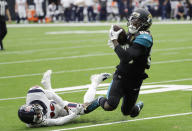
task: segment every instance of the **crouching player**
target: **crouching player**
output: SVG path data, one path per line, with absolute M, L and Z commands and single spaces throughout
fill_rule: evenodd
M 49 126 L 62 125 L 71 121 L 78 117 L 80 115 L 86 114 L 96 109 L 98 107 L 93 107 L 93 105 L 88 103 L 90 103 L 95 100 L 96 89 L 99 84 L 103 81 L 111 76 L 111 74 L 105 73 L 94 75 L 92 75 L 91 80 L 91 84 L 84 96 L 84 104 L 74 103 L 70 103 L 72 102 L 65 101 L 52 90 L 51 85 L 51 76 L 52 70 L 47 70 L 49 71 L 45 72 L 41 82 L 44 88 L 43 90 L 43 88 L 39 86 L 35 86 L 29 89 L 26 99 L 26 104 L 21 106 L 18 111 L 18 116 L 22 122 L 26 123 L 28 127 L 34 127 Z

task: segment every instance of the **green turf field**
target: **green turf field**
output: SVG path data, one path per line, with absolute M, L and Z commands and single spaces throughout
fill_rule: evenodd
M 92 31 L 109 30 L 110 26 L 72 27 L 30 27 L 8 28 L 8 33 L 4 41 L 5 51 L 0 51 L 0 125 L 1 131 L 20 131 L 29 130 L 46 131 L 69 128 L 77 130 L 98 131 L 123 131 L 127 130 L 132 131 L 192 131 L 192 114 L 182 114 L 191 112 L 191 102 L 192 92 L 188 90 L 180 90 L 166 92 L 141 94 L 138 99 L 143 101 L 145 105 L 140 115 L 136 118 L 132 118 L 123 116 L 120 111 L 120 106 L 114 112 L 105 112 L 100 108 L 90 114 L 82 116 L 70 123 L 63 126 L 47 127 L 36 129 L 29 129 L 18 119 L 17 114 L 18 108 L 26 102 L 24 98 L 28 89 L 34 85 L 39 85 L 43 72 L 49 69 L 53 69 L 52 80 L 52 84 L 53 88 L 59 88 L 70 87 L 89 84 L 89 78 L 92 74 L 104 72 L 108 72 L 113 73 L 119 61 L 113 50 L 107 46 L 108 34 L 103 33 L 67 34 L 49 34 L 46 32 L 80 31 Z M 173 25 L 165 24 L 154 24 L 151 29 L 154 39 L 154 44 L 152 52 L 152 65 L 150 71 L 147 71 L 150 77 L 144 81 L 144 85 L 161 85 L 156 89 L 163 89 L 162 85 L 179 85 L 181 88 L 185 85 L 192 86 L 192 80 L 192 24 L 177 24 Z M 82 102 L 85 91 L 69 92 L 61 92 L 60 96 L 66 100 L 76 102 Z M 109 83 L 111 79 L 104 82 Z M 153 89 L 145 89 L 146 91 Z M 173 86 L 171 88 L 176 88 Z

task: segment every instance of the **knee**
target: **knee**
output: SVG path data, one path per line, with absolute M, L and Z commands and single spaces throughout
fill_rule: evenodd
M 100 104 L 102 108 L 106 111 L 112 111 L 116 109 L 119 103 L 119 101 L 118 100 L 109 98 L 110 99 L 103 98 L 100 100 Z
M 103 108 L 105 111 L 113 111 L 115 108 L 109 105 L 107 101 L 106 101 Z
M 5 31 L 0 32 L 0 36 L 2 39 L 6 36 L 7 32 L 7 30 L 3 30 Z

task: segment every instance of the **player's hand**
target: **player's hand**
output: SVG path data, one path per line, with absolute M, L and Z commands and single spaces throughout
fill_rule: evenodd
M 69 111 L 69 114 L 75 113 L 73 114 L 80 115 L 82 113 L 83 113 L 84 108 L 82 104 L 77 104 L 76 108 L 71 109 L 71 108 L 67 111 Z
M 76 111 L 77 115 L 81 115 L 80 114 L 84 109 L 83 105 L 81 104 L 77 104 L 77 108 L 76 106 L 77 110 Z
M 109 39 L 107 44 L 110 48 L 114 49 L 114 45 L 111 40 L 110 41 Z
M 109 33 L 109 37 L 111 41 L 116 40 L 118 39 L 119 35 L 123 30 L 124 29 L 117 30 L 119 31 L 114 31 L 113 25 L 112 25 L 110 30 Z

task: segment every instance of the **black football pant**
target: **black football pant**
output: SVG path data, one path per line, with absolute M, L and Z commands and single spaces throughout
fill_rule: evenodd
M 3 42 L 2 42 L 7 33 L 6 22 L 4 21 L 0 21 L 0 50 L 3 50 Z
M 122 76 L 115 74 L 112 82 L 111 85 L 108 90 L 107 98 L 107 102 L 112 108 L 112 110 L 116 109 L 119 103 L 121 98 L 123 98 L 123 101 L 121 106 L 121 110 L 124 116 L 125 115 L 130 115 L 134 106 L 135 106 L 139 93 L 141 85 L 142 85 L 143 79 L 132 79 L 134 78 L 128 79 L 129 78 L 123 79 Z

